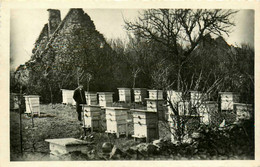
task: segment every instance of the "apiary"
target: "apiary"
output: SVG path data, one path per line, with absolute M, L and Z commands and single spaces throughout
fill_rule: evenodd
M 151 99 L 158 100 L 156 99 L 160 100 L 163 99 L 163 91 L 161 90 L 148 90 L 149 94 L 149 99 Z
M 58 139 L 46 139 L 45 141 L 49 143 L 50 155 L 52 157 L 58 157 L 56 158 L 63 157 L 61 156 L 72 152 L 79 151 L 85 153 L 88 151 L 88 147 L 89 143 L 88 141 L 81 140 L 73 138 L 62 138 Z
M 85 92 L 86 101 L 88 105 L 97 105 L 97 93 L 95 92 Z
M 83 123 L 83 127 L 86 128 L 90 128 L 92 133 L 95 130 L 100 130 L 101 124 L 101 106 L 93 105 L 91 105 L 81 104 L 84 116 L 83 121 L 84 121 Z
M 113 103 L 113 96 L 114 92 L 98 92 L 99 102 L 99 106 L 106 107 L 111 107 Z
M 119 101 L 122 102 L 131 102 L 131 89 L 129 88 L 118 88 L 119 97 Z
M 116 135 L 118 139 L 121 134 L 125 134 L 127 136 L 128 136 L 128 132 L 127 117 L 127 113 L 129 110 L 128 108 L 116 107 L 107 107 L 105 108 L 106 116 L 106 120 L 107 128 L 106 133 L 109 133 L 116 134 Z
M 40 96 L 36 95 L 28 95 L 23 97 L 25 98 L 26 109 L 25 113 L 28 114 L 36 115 L 40 116 L 40 105 L 39 100 Z
M 17 93 L 11 93 L 10 96 L 10 108 L 11 110 L 15 110 L 19 109 L 19 94 Z
M 62 102 L 63 104 L 67 104 L 76 105 L 76 103 L 74 99 L 73 98 L 74 90 L 61 89 L 62 91 Z
M 253 105 L 251 104 L 238 103 L 234 103 L 234 110 L 236 114 L 236 118 L 237 122 L 239 120 L 247 120 L 251 118 L 253 114 Z
M 191 106 L 191 107 L 195 108 L 199 106 L 202 102 L 204 97 L 203 93 L 202 93 L 198 91 L 189 91 L 189 98 Z
M 147 111 L 155 112 L 159 112 L 156 114 L 158 114 L 158 118 L 161 120 L 165 120 L 165 116 L 166 118 L 163 107 L 164 101 L 163 99 L 157 99 L 159 100 L 154 99 L 146 98 L 145 99 L 147 102 Z
M 137 109 L 132 109 L 133 115 L 134 132 L 134 136 L 133 134 L 132 137 L 137 138 L 146 138 L 146 141 L 147 143 L 153 141 L 151 140 L 157 139 L 159 138 L 158 123 L 157 114 L 154 112 L 149 111 L 145 110 Z
M 209 125 L 211 122 L 211 118 L 215 115 L 213 114 L 218 112 L 218 103 L 214 101 L 206 101 L 202 103 L 198 108 L 198 113 L 200 117 L 200 122 L 203 124 Z
M 230 92 L 219 92 L 221 104 L 221 110 L 233 110 L 234 108 L 234 103 L 238 103 L 239 101 L 239 95 L 238 93 Z
M 133 88 L 134 92 L 134 102 L 139 103 L 140 102 L 144 102 L 146 97 L 147 97 L 147 89 L 145 88 Z

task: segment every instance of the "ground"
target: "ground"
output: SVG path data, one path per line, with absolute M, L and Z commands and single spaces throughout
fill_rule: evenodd
M 48 143 L 44 141 L 45 139 L 62 138 L 67 138 L 69 137 L 78 138 L 83 135 L 83 131 L 79 122 L 77 119 L 77 114 L 74 106 L 69 106 L 61 104 L 49 105 L 40 105 L 41 116 L 33 118 L 34 128 L 32 125 L 32 118 L 22 113 L 22 137 L 23 155 L 21 155 L 21 145 L 19 127 L 19 115 L 18 111 L 10 111 L 10 151 L 11 161 L 24 160 L 34 161 L 37 160 L 52 160 L 49 155 L 49 147 Z M 142 160 L 167 160 L 204 159 L 254 159 L 253 154 L 248 155 L 247 152 L 236 153 L 236 150 L 231 154 L 208 153 L 203 150 L 198 154 L 198 149 L 193 149 L 194 142 L 192 146 L 185 146 L 179 147 L 171 146 L 167 147 L 165 151 L 158 154 L 140 157 L 129 157 L 125 159 Z M 136 141 L 132 138 L 123 136 L 118 139 L 113 136 L 108 135 L 104 132 L 106 127 L 104 115 L 102 118 L 102 132 L 87 133 L 93 143 L 90 147 L 90 153 L 87 158 L 80 154 L 74 154 L 65 160 L 106 160 L 102 155 L 102 151 L 101 147 L 104 142 L 110 142 L 122 151 L 125 151 L 132 146 L 138 145 L 141 141 Z M 163 122 L 159 122 L 159 136 L 165 140 L 170 140 L 170 135 Z M 133 126 L 130 125 L 130 134 L 133 134 Z M 224 152 L 221 149 L 216 152 Z M 241 148 L 237 149 L 241 151 Z

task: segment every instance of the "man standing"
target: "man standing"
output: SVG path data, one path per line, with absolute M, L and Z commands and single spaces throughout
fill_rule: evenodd
M 81 113 L 82 111 L 82 106 L 79 105 L 82 104 L 86 104 L 86 101 L 85 92 L 83 88 L 83 86 L 81 83 L 74 91 L 73 98 L 76 102 L 76 110 L 78 114 L 78 120 L 81 121 L 82 121 Z

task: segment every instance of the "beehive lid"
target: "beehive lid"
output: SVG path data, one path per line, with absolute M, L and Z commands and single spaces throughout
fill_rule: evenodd
M 114 94 L 114 92 L 97 92 L 97 94 L 107 95 Z
M 92 107 L 101 108 L 101 106 L 97 105 L 92 105 L 84 104 L 80 104 L 80 106 L 88 107 Z
M 132 88 L 116 88 L 119 90 L 130 90 Z
M 253 105 L 252 104 L 240 103 L 233 103 L 233 105 L 246 106 L 252 107 Z
M 25 95 L 22 97 L 27 97 L 32 98 L 41 97 L 38 95 Z
M 45 141 L 50 143 L 59 145 L 64 146 L 71 146 L 86 145 L 90 143 L 87 141 L 77 139 L 73 138 L 61 138 L 59 139 L 46 139 Z
M 220 92 L 218 93 L 222 95 L 223 94 L 230 94 L 239 95 L 239 93 L 235 92 Z
M 134 90 L 147 90 L 147 88 L 131 88 Z
M 159 90 L 151 89 L 147 91 L 152 92 L 162 91 L 163 90 Z
M 95 94 L 96 96 L 97 92 L 87 92 L 87 91 L 84 93 L 89 94 Z

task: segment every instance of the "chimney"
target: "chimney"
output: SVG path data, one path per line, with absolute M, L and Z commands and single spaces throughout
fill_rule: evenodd
M 61 18 L 60 11 L 56 9 L 48 9 L 47 11 L 49 12 L 48 27 L 49 36 L 51 36 L 53 33 L 57 28 L 61 21 Z

